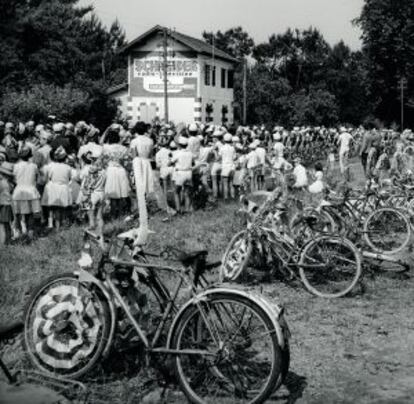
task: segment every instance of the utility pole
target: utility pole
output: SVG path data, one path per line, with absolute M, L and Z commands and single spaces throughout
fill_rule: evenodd
M 245 57 L 243 60 L 243 125 L 246 125 L 247 119 L 247 61 Z
M 401 101 L 401 131 L 405 130 L 404 129 L 404 90 L 407 89 L 407 81 L 405 77 L 402 77 L 400 80 Z
M 169 121 L 168 104 L 168 74 L 167 76 L 168 70 L 168 56 L 167 52 L 168 44 L 167 30 L 165 27 L 163 30 L 163 73 L 164 95 L 164 118 L 166 125 Z

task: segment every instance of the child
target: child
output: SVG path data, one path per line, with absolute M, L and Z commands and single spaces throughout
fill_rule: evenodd
M 246 157 L 246 160 L 247 172 L 250 179 L 250 192 L 255 192 L 257 189 L 257 177 L 256 168 L 259 164 L 259 159 L 257 154 L 256 153 L 257 144 L 254 140 L 249 146 L 250 151 L 249 152 Z
M 315 180 L 308 188 L 310 193 L 315 194 L 319 194 L 323 191 L 324 187 L 323 178 L 323 168 L 321 163 L 317 162 L 315 165 L 315 172 L 314 177 L 315 175 Z
M 231 145 L 232 141 L 232 136 L 229 132 L 224 135 L 224 144 L 219 151 L 219 155 L 221 158 L 221 167 L 222 165 L 221 173 L 223 188 L 223 197 L 226 201 L 230 195 L 231 199 L 235 196 L 233 184 L 234 167 L 234 163 L 236 158 L 236 153 L 235 148 Z
M 12 202 L 11 193 L 11 189 L 9 181 L 13 178 L 13 173 L 12 169 L 8 168 L 4 165 L 0 165 L 0 245 L 9 243 L 11 239 L 11 225 L 13 221 L 13 215 L 11 206 Z
M 99 235 L 103 235 L 103 228 L 104 224 L 103 219 L 104 195 L 105 185 L 106 180 L 105 171 L 103 168 L 101 163 L 97 157 L 91 155 L 84 159 L 91 164 L 82 182 L 81 189 L 81 208 L 88 211 L 89 226 L 89 230 L 93 230 L 97 229 Z
M 51 229 L 55 226 L 59 231 L 66 209 L 72 207 L 72 191 L 70 186 L 70 182 L 72 178 L 72 168 L 65 162 L 67 157 L 65 149 L 60 145 L 53 153 L 53 162 L 48 165 L 46 169 L 46 175 L 47 181 L 43 195 L 42 201 L 42 205 L 49 207 L 48 228 Z
M 18 155 L 19 159 L 13 168 L 13 172 L 16 184 L 12 198 L 14 212 L 20 223 L 22 234 L 31 238 L 33 237 L 32 222 L 33 215 L 37 215 L 41 212 L 40 195 L 36 187 L 36 185 L 38 174 L 38 169 L 35 163 L 29 161 L 32 156 L 32 152 L 30 148 L 26 146 L 23 146 Z
M 188 142 L 187 138 L 181 136 L 178 141 L 178 151 L 174 155 L 171 161 L 176 166 L 173 175 L 173 179 L 175 183 L 175 189 L 174 194 L 177 213 L 183 213 L 181 206 L 181 200 L 184 199 L 184 211 L 189 212 L 191 205 L 188 186 L 192 179 L 192 167 L 194 158 L 192 152 L 186 149 Z

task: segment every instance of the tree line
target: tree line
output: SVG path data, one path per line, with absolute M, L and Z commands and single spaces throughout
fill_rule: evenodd
M 401 83 L 404 83 L 404 110 L 406 127 L 414 124 L 414 2 L 403 0 L 365 0 L 361 15 L 353 22 L 362 29 L 362 49 L 354 52 L 342 40 L 331 47 L 318 29 L 313 27 L 304 30 L 290 29 L 283 33 L 271 35 L 266 42 L 256 44 L 250 35 L 239 26 L 222 32 L 202 32 L 204 40 L 239 59 L 235 77 L 236 113 L 240 121 L 243 98 L 243 68 L 247 65 L 247 123 L 277 123 L 288 126 L 301 125 L 332 125 L 340 123 L 375 125 L 399 126 L 401 118 Z M 117 20 L 107 29 L 94 13 L 92 7 L 80 7 L 77 0 L 10 0 L 0 2 L 0 119 L 41 119 L 52 113 L 64 119 L 86 119 L 100 127 L 107 125 L 116 116 L 116 103 L 106 95 L 107 87 L 126 82 L 126 61 L 117 53 L 117 49 L 125 44 L 125 33 Z

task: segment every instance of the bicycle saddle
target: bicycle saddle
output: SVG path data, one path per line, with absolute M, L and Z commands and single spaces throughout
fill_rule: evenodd
M 10 324 L 4 325 L 6 324 L 0 324 L 0 341 L 10 338 L 16 334 L 22 331 L 23 327 L 23 323 L 19 322 L 15 322 Z

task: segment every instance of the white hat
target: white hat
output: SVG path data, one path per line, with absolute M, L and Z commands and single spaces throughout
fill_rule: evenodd
M 196 132 L 198 131 L 198 127 L 196 123 L 191 123 L 193 124 L 190 124 L 188 128 L 189 132 Z
M 231 142 L 232 140 L 232 135 L 229 133 L 225 133 L 223 140 L 226 142 Z
M 178 143 L 183 146 L 186 146 L 188 143 L 188 139 L 186 137 L 182 136 L 180 136 L 178 140 Z
M 223 135 L 223 133 L 219 130 L 215 130 L 212 135 L 214 137 L 222 137 Z
M 279 141 L 281 138 L 281 136 L 279 132 L 277 132 L 273 134 L 273 140 L 275 141 Z
M 5 125 L 5 129 L 12 129 L 14 128 L 14 124 L 11 122 L 7 122 Z
M 42 132 L 40 131 L 44 130 L 44 125 L 40 124 L 38 124 L 37 126 L 36 124 L 35 131 L 36 132 Z
M 240 142 L 240 138 L 237 136 L 233 136 L 232 138 L 232 142 L 235 143 L 236 143 Z
M 257 143 L 256 142 L 252 142 L 249 146 L 250 149 L 256 149 L 257 147 Z
M 173 149 L 177 148 L 177 146 L 175 142 L 173 141 L 171 141 L 170 145 L 169 143 L 170 148 L 174 148 Z
M 62 123 L 57 123 L 53 124 L 53 131 L 56 132 L 62 132 L 64 129 L 64 124 Z
M 341 128 L 340 126 L 340 132 L 346 132 L 347 129 L 346 128 L 342 126 Z

